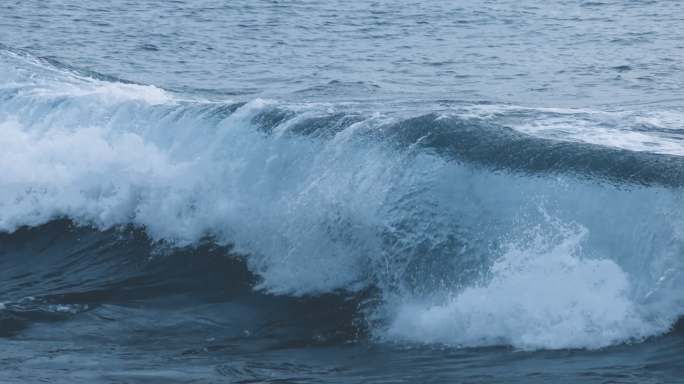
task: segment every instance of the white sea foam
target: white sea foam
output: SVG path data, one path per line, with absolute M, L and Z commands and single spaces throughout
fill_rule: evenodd
M 248 266 L 261 278 L 257 288 L 276 294 L 317 294 L 342 289 L 354 291 L 375 283 L 387 304 L 379 311 L 390 315 L 391 328 L 384 333 L 395 340 L 475 346 L 503 343 L 526 349 L 580 347 L 592 348 L 663 333 L 682 311 L 682 278 L 671 270 L 684 270 L 680 256 L 684 246 L 679 193 L 662 188 L 624 189 L 571 178 L 521 178 L 503 172 L 489 173 L 454 162 L 414 145 L 401 148 L 370 137 L 393 121 L 391 116 L 360 111 L 366 118 L 327 138 L 289 133 L 314 118 L 332 116 L 335 105 L 323 103 L 284 105 L 276 101 L 256 99 L 241 106 L 179 100 L 154 87 L 112 83 L 79 77 L 47 66 L 29 69 L 2 61 L 0 73 L 0 231 L 13 231 L 24 225 L 38 225 L 63 217 L 104 229 L 126 224 L 143 225 L 151 238 L 180 246 L 196 244 L 204 235 L 212 235 L 219 243 L 234 244 L 236 252 L 249 255 Z M 547 238 L 544 232 L 559 226 L 536 211 L 538 198 L 564 223 L 581 223 Z M 287 110 L 294 115 L 262 132 L 254 119 Z M 521 217 L 542 235 L 535 243 L 519 230 Z M 495 243 L 509 244 L 504 253 Z
M 684 156 L 684 147 L 681 143 L 681 138 L 677 135 L 667 135 L 657 132 L 640 132 L 620 127 L 608 127 L 598 122 L 586 119 L 581 119 L 570 117 L 551 117 L 547 118 L 540 118 L 530 122 L 514 126 L 515 130 L 538 136 L 577 141 L 637 151 L 645 151 L 673 155 Z
M 643 151 L 673 155 L 684 156 L 681 132 L 684 114 L 678 111 L 638 111 L 626 110 L 606 111 L 584 108 L 579 109 L 551 108 L 535 108 L 507 105 L 478 105 L 458 108 L 448 114 L 468 119 L 496 120 L 500 123 L 519 131 L 535 136 L 563 140 L 582 142 L 636 151 Z
M 649 318 L 638 304 L 630 299 L 630 278 L 614 261 L 586 258 L 582 257 L 582 244 L 588 233 L 587 229 L 580 226 L 574 229 L 564 228 L 562 242 L 551 246 L 541 234 L 537 233 L 531 245 L 510 244 L 508 251 L 490 267 L 491 279 L 485 284 L 467 288 L 439 306 L 408 301 L 400 304 L 397 315 L 387 332 L 388 336 L 401 340 L 467 346 L 511 345 L 524 350 L 573 348 L 599 348 L 623 342 L 636 341 L 666 332 L 677 317 L 676 313 L 661 314 L 654 318 Z

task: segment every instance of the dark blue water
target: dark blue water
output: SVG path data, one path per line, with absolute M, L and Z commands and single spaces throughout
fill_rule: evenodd
M 481 1 L 471 3 L 263 1 L 226 3 L 207 1 L 9 2 L 0 6 L 0 381 L 89 383 L 348 382 L 671 382 L 680 380 L 684 313 L 684 145 L 682 10 L 679 2 Z

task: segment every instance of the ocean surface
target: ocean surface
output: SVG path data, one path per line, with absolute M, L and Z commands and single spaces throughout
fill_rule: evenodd
M 13 0 L 0 3 L 0 383 L 547 383 L 663 383 L 684 381 L 684 6 L 680 1 L 573 0 L 377 1 L 49 0 Z

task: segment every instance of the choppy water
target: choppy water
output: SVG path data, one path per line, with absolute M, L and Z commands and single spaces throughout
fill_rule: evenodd
M 287 1 L 251 2 L 23 2 L 0 6 L 0 347 L 2 382 L 436 382 L 547 382 L 551 380 L 610 382 L 671 382 L 681 378 L 684 246 L 682 111 L 682 10 L 679 2 L 431 2 L 371 3 Z

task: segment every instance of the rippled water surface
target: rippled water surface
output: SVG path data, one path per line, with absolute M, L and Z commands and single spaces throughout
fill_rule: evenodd
M 429 97 L 497 101 L 559 107 L 604 105 L 608 104 L 668 102 L 682 98 L 682 4 L 677 1 L 483 1 L 465 2 L 233 1 L 124 1 L 90 2 L 52 1 L 48 3 L 30 0 L 5 3 L 0 10 L 3 26 L 0 37 L 7 45 L 93 71 L 174 90 L 215 92 L 242 95 L 272 95 L 299 91 L 333 81 L 358 82 L 375 85 L 397 97 Z

